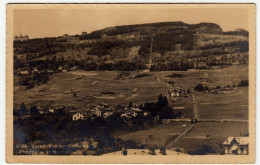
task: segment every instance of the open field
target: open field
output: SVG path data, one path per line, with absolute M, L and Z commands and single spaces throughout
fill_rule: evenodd
M 185 137 L 179 140 L 173 147 L 174 148 L 185 148 L 186 150 L 195 151 L 195 150 L 200 148 L 205 145 L 209 146 L 215 150 L 216 152 L 220 152 L 223 151 L 222 145 L 225 140 L 230 136 L 241 136 L 243 132 L 244 136 L 248 131 L 248 123 L 236 122 L 222 122 L 224 123 L 218 122 L 200 122 L 195 124 L 195 126 L 187 135 L 188 138 Z M 201 139 L 195 137 L 205 137 L 209 134 L 210 138 L 211 139 Z
M 135 103 L 142 103 L 153 100 L 153 101 L 158 99 L 159 94 L 167 92 L 168 88 L 165 82 L 158 82 L 153 75 L 141 78 L 130 78 L 123 80 L 117 80 L 115 79 L 119 72 L 96 72 L 74 71 L 76 72 L 58 73 L 51 76 L 51 80 L 45 85 L 40 86 L 33 88 L 29 91 L 23 91 L 19 88 L 15 88 L 14 95 L 15 93 L 14 102 L 16 109 L 23 100 L 27 104 L 39 103 L 41 105 L 46 105 L 48 101 L 51 104 L 70 104 L 79 107 L 83 106 L 86 104 L 95 104 L 99 103 L 114 104 L 127 104 L 131 101 Z M 72 91 L 77 93 L 77 97 L 75 98 L 72 97 Z M 102 94 L 102 92 L 112 92 L 115 94 Z
M 199 112 L 198 114 L 199 118 L 210 119 L 248 119 L 248 89 L 247 87 L 243 87 L 233 91 L 231 91 L 227 93 L 220 93 L 215 95 L 209 94 L 202 94 L 198 96 L 198 106 Z
M 219 90 L 217 94 L 203 93 L 196 92 L 198 115 L 202 119 L 241 119 L 248 120 L 248 87 L 242 87 L 240 88 L 235 88 L 227 90 Z M 204 146 L 208 146 L 215 150 L 216 153 L 220 153 L 223 151 L 222 144 L 228 136 L 239 136 L 248 132 L 248 123 L 238 122 L 198 122 L 187 135 L 174 144 L 171 148 L 185 148 L 186 151 L 194 151 Z M 175 84 L 186 89 L 194 86 L 199 83 L 206 85 L 210 88 L 216 87 L 217 85 L 224 86 L 237 84 L 242 80 L 247 80 L 247 67 L 232 66 L 231 68 L 225 68 L 222 70 L 187 72 L 178 72 L 186 75 L 186 77 L 174 78 Z M 171 122 L 171 123 L 158 126 L 151 129 L 128 133 L 120 136 L 120 138 L 130 140 L 136 140 L 139 142 L 147 142 L 148 145 L 153 146 L 156 144 L 164 145 L 168 138 L 171 137 L 177 136 L 187 128 L 190 123 L 176 122 Z M 168 80 L 170 79 L 160 75 L 161 79 Z M 207 140 L 206 135 L 211 138 Z M 242 71 L 238 71 L 239 68 Z
M 199 118 L 221 119 L 225 118 L 248 119 L 248 87 L 243 87 L 239 88 L 235 87 L 235 88 L 222 90 L 218 91 L 218 94 L 213 94 L 201 92 L 196 92 L 197 103 L 198 111 Z M 221 69 L 207 70 L 198 70 L 183 72 L 175 72 L 180 74 L 187 75 L 180 78 L 171 78 L 165 77 L 167 73 L 161 74 L 159 76 L 163 81 L 168 80 L 174 80 L 175 84 L 173 85 L 179 86 L 185 89 L 193 88 L 200 83 L 210 88 L 214 88 L 219 85 L 223 88 L 227 86 L 238 85 L 241 80 L 248 80 L 248 70 L 247 66 L 241 65 L 233 65 L 233 66 Z M 172 72 L 168 72 L 168 75 Z
M 146 145 L 152 146 L 157 145 L 157 147 L 161 147 L 164 146 L 168 138 L 175 136 L 177 136 L 187 128 L 192 123 L 180 122 L 170 122 L 172 123 L 161 125 L 159 125 L 149 129 L 136 131 L 134 132 L 127 133 L 117 136 L 120 138 L 124 140 L 134 140 L 142 144 L 148 144 Z
M 187 134 L 175 144 L 171 148 L 183 148 L 187 151 L 194 151 L 206 145 L 211 147 L 217 152 L 221 152 L 223 148 L 221 146 L 228 136 L 241 136 L 241 133 L 248 133 L 248 124 L 240 122 L 223 122 L 225 123 L 217 122 L 199 122 L 195 124 L 195 125 L 188 134 Z M 150 146 L 155 146 L 159 147 L 164 146 L 168 138 L 176 136 L 176 137 L 187 128 L 191 125 L 191 123 L 179 122 L 172 122 L 167 124 L 157 126 L 150 129 L 145 130 L 141 130 L 134 132 L 128 133 L 118 136 L 124 140 L 134 140 L 140 143 L 146 144 Z M 205 137 L 207 136 L 211 137 L 208 139 Z
M 175 81 L 174 86 L 179 86 L 184 89 L 194 88 L 199 83 L 206 85 L 210 88 L 215 88 L 218 84 L 222 87 L 229 85 L 237 85 L 242 80 L 248 79 L 248 70 L 246 66 L 240 65 L 220 69 L 208 70 L 182 71 L 176 71 L 150 72 L 148 76 L 137 78 L 132 78 L 133 75 L 142 74 L 144 73 L 131 72 L 131 76 L 118 80 L 116 78 L 119 72 L 115 71 L 93 71 L 89 72 L 85 71 L 76 71 L 52 74 L 48 83 L 44 85 L 35 87 L 28 91 L 22 89 L 22 87 L 18 85 L 18 77 L 14 78 L 15 87 L 14 88 L 14 108 L 18 108 L 22 101 L 27 105 L 35 104 L 42 107 L 52 105 L 67 105 L 69 104 L 79 108 L 83 107 L 87 104 L 95 104 L 99 103 L 114 104 L 124 104 L 126 105 L 130 102 L 142 104 L 146 102 L 156 102 L 159 95 L 167 92 L 167 91 L 173 87 L 165 82 L 168 81 Z M 248 119 L 248 87 L 242 87 L 225 91 L 221 91 L 217 94 L 202 93 L 196 92 L 198 111 L 199 118 L 219 118 L 217 119 L 225 118 Z M 176 98 L 170 105 L 177 111 L 181 111 L 185 113 L 190 117 L 192 116 L 193 103 L 191 98 Z M 185 75 L 184 77 L 176 78 L 165 77 L 173 73 Z M 76 93 L 76 97 L 73 97 L 73 93 Z

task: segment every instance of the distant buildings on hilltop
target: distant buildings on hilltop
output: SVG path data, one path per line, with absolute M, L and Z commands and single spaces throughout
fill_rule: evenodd
M 14 37 L 14 41 L 28 41 L 29 40 L 29 36 L 27 35 L 24 36 L 22 35 L 18 36 L 16 36 Z

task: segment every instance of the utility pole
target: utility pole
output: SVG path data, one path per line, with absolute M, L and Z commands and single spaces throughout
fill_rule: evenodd
M 150 49 L 149 56 L 149 60 L 148 64 L 146 64 L 147 67 L 149 71 L 150 71 L 152 63 L 152 55 L 153 41 L 153 35 L 150 35 L 151 37 Z
M 153 35 L 151 35 L 151 39 L 150 52 L 149 63 L 151 66 L 152 60 L 152 55 L 153 41 Z

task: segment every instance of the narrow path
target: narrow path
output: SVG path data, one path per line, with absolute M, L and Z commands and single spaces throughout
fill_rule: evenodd
M 193 109 L 194 119 L 198 119 L 198 113 L 197 104 L 197 100 L 195 96 L 195 94 L 192 94 L 193 105 L 194 105 Z
M 176 143 L 186 134 L 196 125 L 194 124 L 193 124 L 190 126 L 179 135 L 171 141 L 168 143 L 166 143 L 164 148 L 167 149 L 169 149 Z

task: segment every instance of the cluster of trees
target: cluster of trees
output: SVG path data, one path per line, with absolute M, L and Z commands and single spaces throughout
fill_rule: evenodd
M 26 86 L 27 89 L 31 89 L 32 88 L 36 85 L 40 85 L 45 84 L 48 82 L 49 78 L 48 74 L 42 73 L 40 74 L 36 74 L 25 76 L 20 76 L 19 79 L 19 84 L 23 86 Z
M 176 50 L 176 46 L 177 44 L 181 44 L 181 49 L 184 50 L 192 50 L 193 48 L 194 41 L 192 32 L 188 30 L 186 30 L 184 31 L 163 33 L 159 33 L 154 36 L 153 43 L 153 52 L 159 52 L 163 54 L 168 51 L 174 51 Z M 139 50 L 139 54 L 145 56 L 150 53 L 151 39 L 150 37 L 145 37 L 141 44 L 141 48 Z
M 55 44 L 56 38 L 41 38 L 37 39 L 31 39 L 27 41 L 19 42 L 20 41 L 14 42 L 14 54 L 23 54 L 28 53 L 26 54 L 35 53 L 39 53 L 39 56 L 47 55 L 51 54 L 55 54 L 57 52 L 63 52 L 65 48 L 58 44 Z
M 210 146 L 206 145 L 202 146 L 201 148 L 194 151 L 188 151 L 187 153 L 191 155 L 202 155 L 213 154 L 217 152 Z
M 206 90 L 210 90 L 209 89 L 206 85 L 205 87 L 201 84 L 199 84 L 195 86 L 194 89 L 196 91 L 201 92 Z
M 249 86 L 249 81 L 247 80 L 241 80 L 239 84 L 238 83 L 238 87 L 245 87 Z
M 249 36 L 249 32 L 245 30 L 242 30 L 242 29 L 238 31 L 231 31 L 223 32 L 224 35 L 236 35 Z
M 30 68 L 24 63 L 17 60 L 14 64 L 15 69 L 27 67 L 27 70 L 32 70 L 32 68 L 36 67 L 41 71 L 45 70 L 50 69 L 54 71 L 57 71 L 59 66 L 66 66 L 67 70 L 70 70 L 71 67 L 76 66 L 80 69 L 87 70 L 87 71 L 102 70 L 107 70 L 112 71 L 116 70 L 123 71 L 132 71 L 148 69 L 144 62 L 140 61 L 142 60 L 137 60 L 133 62 L 130 62 L 126 60 L 122 60 L 114 63 L 108 63 L 104 61 L 100 61 L 100 62 L 96 61 L 84 60 L 79 61 L 77 60 L 64 60 L 58 61 L 50 59 L 45 60 L 47 61 L 39 60 L 35 60 L 28 63 L 28 64 Z M 183 71 L 194 68 L 194 64 L 188 63 L 181 61 L 182 62 L 173 61 L 175 62 L 170 62 L 166 64 L 158 62 L 156 65 L 152 65 L 150 69 L 152 71 L 178 70 Z
M 246 52 L 248 52 L 249 48 L 249 42 L 247 41 L 234 41 L 232 42 L 220 44 L 213 44 L 204 46 L 199 48 L 199 49 L 204 50 L 212 49 L 217 48 L 218 48 L 223 51 L 218 52 L 214 52 L 216 53 L 213 55 L 217 55 L 217 53 L 220 54 L 226 54 L 224 50 L 225 48 L 230 47 L 237 47 L 239 48 L 239 52 L 241 53 Z
M 122 71 L 117 75 L 117 79 L 119 79 L 130 76 L 132 74 L 129 72 Z
M 107 32 L 108 37 L 109 36 L 118 35 L 129 33 L 137 32 L 139 30 L 134 26 L 119 26 L 117 27 L 113 30 Z
M 184 77 L 187 75 L 176 73 L 172 73 L 174 74 L 171 74 L 165 77 L 175 78 L 179 78 Z
M 90 63 L 86 61 L 81 61 L 83 62 L 79 62 L 79 68 L 82 69 L 89 71 L 94 70 L 107 70 L 112 71 L 116 70 L 123 71 L 133 71 L 146 69 L 146 67 L 143 63 L 139 62 L 133 62 L 123 61 L 119 61 L 116 63 L 107 63 L 101 62 L 103 63 L 98 63 L 92 62 Z
M 24 103 L 22 102 L 19 109 L 18 110 L 14 110 L 14 111 L 13 115 L 18 116 L 30 115 L 35 116 L 39 115 L 39 113 L 38 109 L 35 105 L 31 106 L 28 110 L 26 107 Z
M 201 84 L 197 84 L 194 88 L 194 90 L 200 92 L 209 91 L 215 89 L 220 90 L 218 89 L 222 89 L 222 87 L 219 85 L 218 85 L 214 88 L 210 88 L 207 86 L 205 86 Z M 229 88 L 233 87 L 231 88 L 238 87 L 247 87 L 249 84 L 248 80 L 241 80 L 239 84 L 237 85 L 235 85 L 235 84 L 231 86 L 232 85 L 227 85 L 223 87 L 224 88 Z
M 97 39 L 101 38 L 101 34 L 95 33 L 89 33 L 91 34 L 81 35 L 75 35 L 75 37 L 79 38 L 81 40 L 95 39 Z
M 90 55 L 96 55 L 100 57 L 106 55 L 110 54 L 111 51 L 116 48 L 124 48 L 122 49 L 128 48 L 139 45 L 141 43 L 139 42 L 134 42 L 119 40 L 114 40 L 112 41 L 107 41 L 95 43 L 92 44 L 91 48 L 88 53 Z
M 159 116 L 159 119 L 168 119 L 180 117 L 183 115 L 181 112 L 174 112 L 174 110 L 169 106 L 169 102 L 168 101 L 167 96 L 161 95 L 159 95 L 157 103 L 145 103 L 143 109 L 144 110 L 150 112 L 153 118 Z
M 194 67 L 194 65 L 190 63 L 186 63 L 181 61 L 182 62 L 171 62 L 166 64 L 162 63 L 158 63 L 157 65 L 152 65 L 150 69 L 152 70 L 150 71 L 187 71 L 189 69 L 193 69 Z
M 122 46 L 124 42 L 122 41 L 103 41 L 105 42 L 98 43 L 93 45 L 93 46 L 88 53 L 90 55 L 94 55 L 101 56 L 109 54 L 109 53 L 113 48 L 117 47 Z

